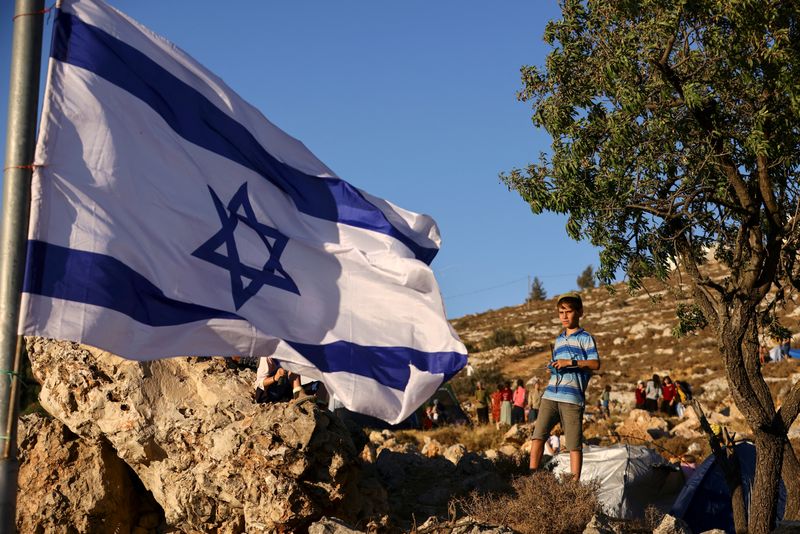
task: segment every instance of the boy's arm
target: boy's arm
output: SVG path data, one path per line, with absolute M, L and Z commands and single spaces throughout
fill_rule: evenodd
M 598 370 L 601 366 L 601 364 L 594 337 L 589 334 L 589 341 L 586 348 L 585 348 L 588 358 L 577 363 L 583 364 L 577 367 L 593 370 Z
M 594 371 L 599 369 L 601 365 L 594 338 L 590 335 L 585 343 L 582 343 L 587 359 L 583 360 L 577 359 L 564 359 L 556 360 L 551 363 L 552 367 L 559 369 L 573 368 L 590 370 Z
M 551 365 L 557 369 L 566 369 L 570 368 L 575 369 L 598 370 L 600 367 L 600 359 L 582 360 L 568 360 L 564 359 L 562 360 L 555 360 Z
M 600 359 L 582 360 L 577 360 L 559 359 L 551 362 L 551 366 L 557 369 L 576 369 L 598 370 L 600 367 Z
M 591 360 L 577 360 L 575 363 L 578 365 L 574 366 L 580 369 L 597 370 L 601 368 L 601 363 L 599 359 L 593 359 Z

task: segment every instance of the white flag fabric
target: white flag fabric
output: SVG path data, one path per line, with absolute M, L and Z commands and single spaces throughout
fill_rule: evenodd
M 336 176 L 298 141 L 281 131 L 216 77 L 178 48 L 99 0 L 64 0 L 56 16 L 46 93 L 36 155 L 26 273 L 20 333 L 82 342 L 136 360 L 185 355 L 274 355 L 288 369 L 321 381 L 347 408 L 395 423 L 403 420 L 466 364 L 466 349 L 446 320 L 441 296 L 429 264 L 441 245 L 437 227 L 430 217 L 409 212 L 357 189 Z

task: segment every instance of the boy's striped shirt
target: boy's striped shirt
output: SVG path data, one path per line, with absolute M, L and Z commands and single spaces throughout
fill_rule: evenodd
M 591 376 L 590 370 L 572 368 L 560 371 L 552 370 L 549 382 L 542 397 L 554 401 L 585 405 L 585 391 Z M 552 361 L 559 359 L 574 360 L 598 360 L 599 356 L 593 336 L 581 328 L 568 336 L 565 330 L 556 338 L 552 357 Z

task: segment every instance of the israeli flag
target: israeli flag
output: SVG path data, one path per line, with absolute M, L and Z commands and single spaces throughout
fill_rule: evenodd
M 321 381 L 347 408 L 395 423 L 403 420 L 466 364 L 466 349 L 447 322 L 439 289 L 429 266 L 441 242 L 432 218 L 407 211 L 358 189 L 339 178 L 297 140 L 285 134 L 206 69 L 169 42 L 99 0 L 64 0 L 56 17 L 46 93 L 36 155 L 27 264 L 20 333 L 77 341 L 139 361 L 179 355 L 274 355 L 288 369 Z

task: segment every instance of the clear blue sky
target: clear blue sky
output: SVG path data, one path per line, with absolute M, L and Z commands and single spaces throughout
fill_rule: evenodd
M 444 237 L 441 251 L 433 263 L 450 318 L 521 303 L 526 296 L 528 277 L 539 276 L 550 296 L 576 288 L 576 277 L 588 265 L 598 266 L 598 251 L 586 243 L 577 243 L 566 237 L 564 217 L 546 214 L 534 217 L 525 203 L 498 181 L 498 173 L 532 161 L 551 144 L 546 134 L 532 128 L 529 105 L 516 101 L 520 65 L 543 64 L 547 49 L 541 38 L 546 21 L 559 15 L 556 0 L 509 0 L 502 2 L 408 0 L 394 3 L 354 0 L 347 2 L 304 1 L 286 2 L 243 1 L 233 2 L 138 0 L 110 0 L 111 4 L 185 50 L 292 136 L 297 137 L 344 180 L 408 209 L 433 215 Z M 0 136 L 5 148 L 8 77 L 14 0 L 1 0 L 0 13 Z M 44 55 L 48 54 L 51 20 L 46 19 Z

